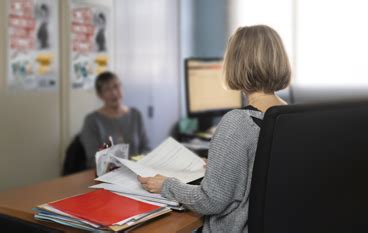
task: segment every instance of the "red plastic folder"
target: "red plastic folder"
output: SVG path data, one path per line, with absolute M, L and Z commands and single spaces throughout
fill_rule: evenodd
M 95 191 L 83 194 L 58 201 L 49 203 L 49 205 L 61 211 L 79 218 L 90 221 L 103 226 L 110 226 L 118 222 L 131 217 L 160 209 L 161 207 L 149 204 L 118 195 L 106 190 L 101 189 Z

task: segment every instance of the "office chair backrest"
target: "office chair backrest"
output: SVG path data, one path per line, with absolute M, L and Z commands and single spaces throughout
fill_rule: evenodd
M 303 106 L 280 106 L 271 108 L 266 112 L 261 129 L 253 174 L 250 196 L 249 219 L 249 233 L 325 233 L 368 232 L 368 208 L 359 215 L 358 206 L 367 203 L 368 195 L 368 102 L 355 102 L 351 103 L 328 104 Z
M 62 174 L 63 176 L 68 175 L 85 170 L 87 169 L 86 160 L 86 155 L 85 150 L 80 140 L 80 136 L 78 134 L 73 140 L 66 150 L 66 154 L 63 166 Z

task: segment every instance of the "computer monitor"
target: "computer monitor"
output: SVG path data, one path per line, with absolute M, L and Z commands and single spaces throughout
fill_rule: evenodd
M 189 117 L 206 117 L 224 115 L 227 111 L 242 107 L 242 96 L 240 91 L 226 90 L 224 84 L 222 66 L 223 62 L 222 58 L 189 58 L 185 60 L 185 67 L 187 111 Z

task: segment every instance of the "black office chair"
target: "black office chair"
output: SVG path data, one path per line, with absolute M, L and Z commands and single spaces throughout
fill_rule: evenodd
M 80 136 L 78 135 L 77 135 L 68 147 L 66 151 L 66 155 L 63 166 L 62 175 L 64 176 L 83 171 L 87 169 L 86 153 L 84 148 L 80 140 Z
M 261 129 L 253 174 L 250 196 L 249 219 L 249 233 L 333 233 L 368 232 L 368 210 L 367 206 L 368 192 L 368 101 L 357 102 L 300 106 L 280 106 L 271 108 L 266 112 Z

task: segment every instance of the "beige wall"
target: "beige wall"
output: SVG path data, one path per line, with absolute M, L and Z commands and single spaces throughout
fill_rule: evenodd
M 63 78 L 61 81 L 61 125 L 62 129 L 61 140 L 62 148 L 60 161 L 63 161 L 65 154 L 65 150 L 68 145 L 76 134 L 80 131 L 84 116 L 97 107 L 98 102 L 93 90 L 88 91 L 84 90 L 70 90 L 70 85 L 69 78 Z M 61 11 L 60 10 L 61 26 L 61 41 L 60 39 L 61 47 L 61 61 L 62 77 L 69 77 L 70 55 L 69 50 L 70 46 L 68 38 L 70 29 L 69 25 L 69 1 L 61 1 L 60 5 Z
M 93 91 L 77 90 L 69 90 L 69 46 L 68 42 L 69 32 L 69 24 L 68 1 L 64 0 L 60 1 L 60 38 L 61 58 L 60 89 L 53 91 L 11 91 L 6 89 L 6 35 L 6 17 L 7 1 L 0 0 L 0 32 L 2 36 L 0 40 L 0 191 L 11 188 L 54 178 L 59 176 L 66 147 L 74 135 L 79 132 L 85 115 L 97 107 L 99 103 Z M 113 0 L 95 0 L 101 4 L 113 6 Z
M 7 25 L 6 18 L 7 1 L 0 1 L 0 30 L 2 35 L 0 43 L 1 48 L 0 55 L 1 74 L 0 79 L 0 184 L 0 190 L 56 177 L 59 173 L 60 135 L 60 110 L 59 91 L 14 91 L 6 89 L 6 38 L 5 34 Z

